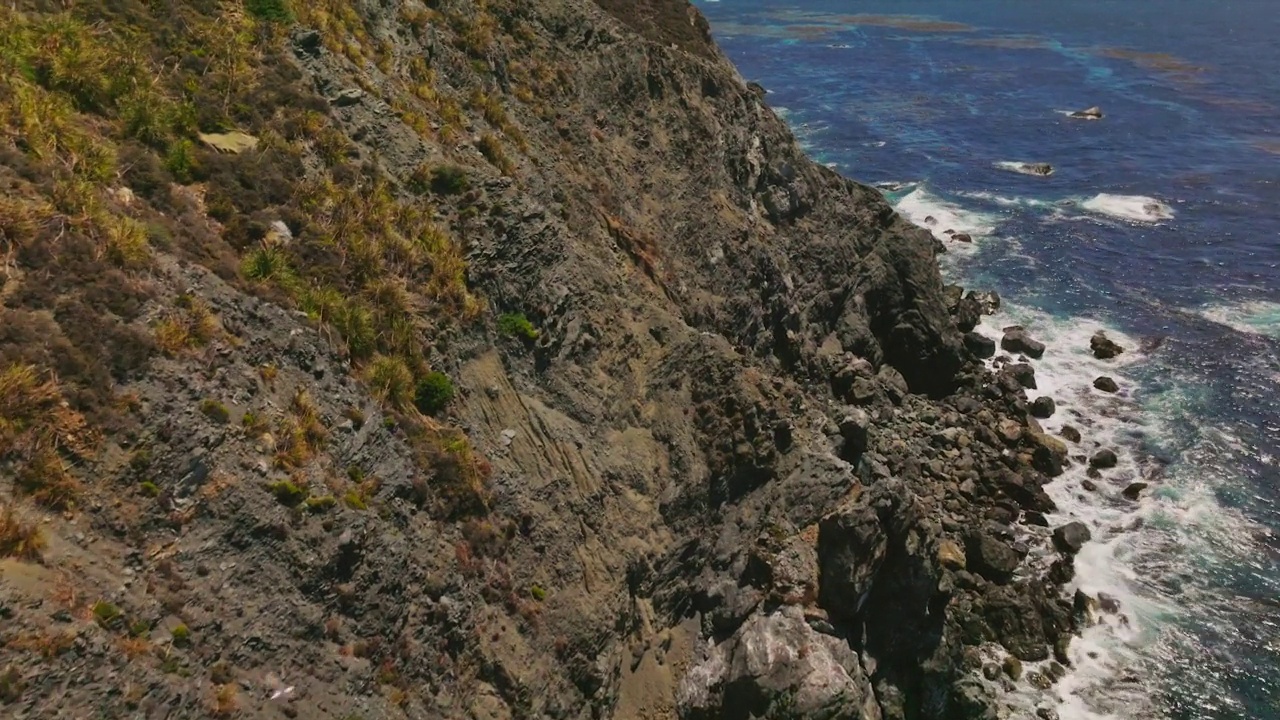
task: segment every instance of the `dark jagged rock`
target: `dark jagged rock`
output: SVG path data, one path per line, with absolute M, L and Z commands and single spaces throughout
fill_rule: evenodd
M 1021 562 L 1022 556 L 1006 542 L 985 531 L 980 530 L 971 533 L 967 539 L 966 548 L 967 568 L 994 582 L 1006 582 L 1011 579 Z
M 1091 539 L 1091 534 L 1087 526 L 1077 520 L 1057 528 L 1053 532 L 1053 540 L 1055 545 L 1062 553 L 1075 554 Z
M 1105 360 L 1113 358 L 1124 352 L 1124 348 L 1110 339 L 1103 331 L 1098 331 L 1091 337 L 1090 344 L 1091 351 L 1096 358 Z
M 1029 406 L 1029 411 L 1035 418 L 1046 419 L 1052 416 L 1056 410 L 1056 405 L 1053 399 L 1048 396 L 1042 396 L 1035 399 Z
M 1060 433 L 1061 437 L 1073 443 L 1079 443 L 1082 439 L 1081 433 L 1074 427 L 1069 425 L 1065 425 L 1061 428 Z
M 1012 353 L 1020 353 L 1037 360 L 1042 357 L 1046 349 L 1044 344 L 1034 340 L 1024 328 L 1018 326 L 1014 326 L 1006 329 L 1001 342 L 1001 348 Z
M 973 330 L 981 320 L 982 312 L 982 305 L 970 295 L 963 298 L 957 302 L 954 314 L 956 327 L 963 333 L 967 333 Z
M 1107 376 L 1100 376 L 1093 381 L 1093 386 L 1100 391 L 1107 393 L 1118 393 L 1119 387 L 1115 380 Z
M 1002 372 L 1007 373 L 1014 379 L 1019 386 L 1026 389 L 1034 389 L 1037 387 L 1035 377 L 1035 372 L 1033 367 L 1026 363 L 1015 363 L 1007 366 Z
M 991 289 L 987 291 L 970 291 L 967 296 L 976 300 L 980 305 L 983 315 L 991 315 L 998 311 L 1001 305 L 1001 300 L 999 294 Z
M 985 359 L 994 356 L 996 349 L 996 345 L 995 341 L 977 332 L 970 331 L 964 335 L 964 346 L 975 356 L 981 359 Z
M 967 233 L 955 233 L 950 236 L 955 241 L 963 243 L 972 243 L 973 241 L 972 236 Z

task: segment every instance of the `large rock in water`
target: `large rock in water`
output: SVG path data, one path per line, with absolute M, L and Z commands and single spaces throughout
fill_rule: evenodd
M 1055 545 L 1062 553 L 1075 554 L 1091 539 L 1091 534 L 1087 526 L 1077 520 L 1056 528 L 1053 532 L 1053 541 Z
M 1008 327 L 1001 341 L 1001 348 L 1009 352 L 1025 354 L 1029 357 L 1037 359 L 1042 357 L 1045 351 L 1045 345 L 1033 339 L 1024 328 L 1017 326 Z
M 1124 352 L 1124 348 L 1110 339 L 1103 331 L 1099 331 L 1092 336 L 1090 343 L 1090 348 L 1095 357 L 1099 359 L 1111 359 Z
M 1119 387 L 1115 380 L 1107 376 L 1100 376 L 1094 380 L 1093 386 L 1100 391 L 1108 393 L 1118 393 Z
M 710 649 L 706 657 L 691 667 L 681 681 L 677 694 L 678 713 L 683 720 L 748 720 L 753 718 L 778 717 L 880 720 L 882 716 L 869 680 L 858 657 L 846 640 L 817 632 L 806 622 L 802 609 L 786 605 L 774 613 L 753 615 L 728 639 Z

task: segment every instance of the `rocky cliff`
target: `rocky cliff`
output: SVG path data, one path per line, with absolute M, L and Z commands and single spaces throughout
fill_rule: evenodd
M 1067 461 L 1065 444 L 1038 431 L 1016 370 L 992 376 L 960 341 L 982 303 L 942 287 L 929 234 L 900 219 L 877 193 L 808 160 L 784 125 L 714 48 L 705 20 L 684 0 L 408 0 L 344 2 L 106 0 L 80 3 L 24 2 L 0 11 L 0 696 L 11 717 L 598 718 L 995 718 L 999 686 L 1028 660 L 1051 680 L 1076 617 L 1056 588 L 1071 577 L 1070 547 L 1050 548 L 1042 484 Z

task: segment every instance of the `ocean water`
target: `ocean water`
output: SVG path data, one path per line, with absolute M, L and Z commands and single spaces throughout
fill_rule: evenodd
M 1038 393 L 1053 395 L 1060 409 L 1045 425 L 1053 431 L 1068 423 L 1083 431 L 1080 456 L 1110 446 L 1122 459 L 1087 491 L 1081 462 L 1051 486 L 1061 511 L 1053 520 L 1083 519 L 1095 537 L 1077 559 L 1079 588 L 1119 599 L 1120 614 L 1104 614 L 1073 647 L 1072 673 L 1048 693 L 1020 685 L 1010 717 L 1028 717 L 1035 706 L 1052 706 L 1064 718 L 1280 719 L 1280 260 L 1280 3 L 1276 0 L 791 0 L 696 0 L 722 47 L 744 76 L 768 88 L 768 103 L 785 115 L 812 155 L 849 176 L 880 186 L 902 214 L 935 232 L 952 250 L 941 260 L 947 277 L 968 287 L 997 289 L 1008 306 L 982 328 L 996 338 L 1002 325 L 1022 322 L 1051 348 L 1037 365 Z M 1117 361 L 1097 361 L 1088 353 L 1088 338 L 1102 328 L 1128 349 Z M 1113 397 L 1092 389 L 1092 380 L 1103 373 L 1117 379 L 1122 391 Z M 1101 106 L 1103 120 L 1069 119 L 1067 111 Z M 1051 163 L 1050 176 L 1024 175 L 1018 163 Z M 1138 480 L 1150 484 L 1135 503 L 1120 492 Z M 970 233 L 971 246 L 948 241 L 945 230 Z

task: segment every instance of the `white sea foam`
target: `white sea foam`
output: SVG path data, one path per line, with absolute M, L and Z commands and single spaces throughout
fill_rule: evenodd
M 898 200 L 895 206 L 896 210 L 910 221 L 932 232 L 934 236 L 954 247 L 963 243 L 950 242 L 947 230 L 970 235 L 974 240 L 992 235 L 1000 220 L 998 216 L 968 209 L 932 194 L 923 183 Z
M 1111 720 L 1146 716 L 1137 710 L 1145 695 L 1133 688 L 1114 687 L 1116 679 L 1137 660 L 1136 647 L 1141 645 L 1152 617 L 1163 611 L 1133 590 L 1134 570 L 1124 559 L 1132 540 L 1130 530 L 1142 506 L 1122 499 L 1120 493 L 1129 481 L 1143 476 L 1144 469 L 1130 447 L 1134 430 L 1152 432 L 1151 420 L 1140 413 L 1124 368 L 1140 360 L 1136 340 L 1092 320 L 1056 317 L 1007 304 L 999 314 L 985 318 L 978 331 L 998 339 L 1007 325 L 1020 324 L 1048 347 L 1043 357 L 1035 361 L 1037 389 L 1028 391 L 1029 400 L 1047 394 L 1058 406 L 1053 416 L 1040 422 L 1045 431 L 1057 436 L 1065 425 L 1073 425 L 1083 436 L 1080 445 L 1068 445 L 1073 464 L 1046 488 L 1059 509 L 1049 520 L 1055 526 L 1077 519 L 1089 526 L 1094 538 L 1077 554 L 1075 586 L 1095 597 L 1101 591 L 1119 600 L 1123 616 L 1103 614 L 1071 644 L 1072 671 L 1047 694 L 1024 684 L 1010 699 L 1016 709 L 1034 717 L 1034 707 L 1050 704 L 1064 720 Z M 1097 491 L 1083 490 L 1087 463 L 1080 461 L 1103 447 L 1117 450 L 1120 464 L 1096 481 Z M 1109 361 L 1097 360 L 1089 351 L 1089 339 L 1100 328 L 1128 351 Z M 1093 379 L 1106 374 L 1121 383 L 1122 391 L 1112 396 L 1092 388 Z M 1032 562 L 1046 566 L 1054 557 L 1052 549 L 1043 544 Z
M 1203 317 L 1217 323 L 1224 325 L 1242 333 L 1280 338 L 1280 303 L 1261 301 L 1246 301 L 1236 303 L 1214 304 L 1200 308 L 1197 313 Z
M 1001 161 L 994 163 L 994 167 L 1004 170 L 1021 174 L 1043 177 L 1049 176 L 1053 174 L 1053 168 L 1046 163 L 1035 163 L 1011 161 Z
M 1174 210 L 1167 204 L 1157 199 L 1146 196 L 1133 196 L 1102 193 L 1081 202 L 1081 207 L 1090 212 L 1123 220 L 1146 223 L 1153 223 L 1174 218 Z

